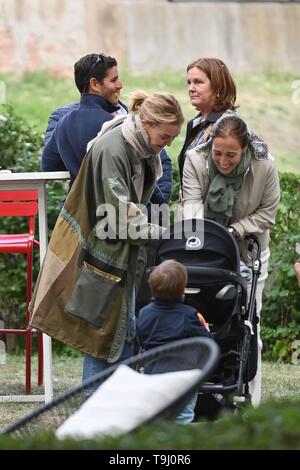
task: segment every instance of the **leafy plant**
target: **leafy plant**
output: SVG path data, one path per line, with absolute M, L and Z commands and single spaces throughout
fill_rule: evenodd
M 28 125 L 26 123 L 22 118 L 16 115 L 11 106 L 3 105 L 3 111 L 0 115 L 0 143 L 1 169 L 7 169 L 15 171 L 39 171 L 39 154 L 43 143 L 41 135 L 34 129 Z
M 284 173 L 280 175 L 281 195 L 281 201 L 278 209 L 275 226 L 272 230 L 270 248 L 271 252 L 269 276 L 264 295 L 262 318 L 262 333 L 265 349 L 265 359 L 289 360 L 291 356 L 291 344 L 300 335 L 300 290 L 296 282 L 293 266 L 296 256 L 295 249 L 296 243 L 300 241 L 300 220 L 299 216 L 300 200 L 300 179 L 299 175 Z
M 42 136 L 15 113 L 11 106 L 4 105 L 0 112 L 0 141 L 1 169 L 8 169 L 14 172 L 30 172 L 39 171 L 40 165 L 39 161 L 43 142 Z M 24 325 L 26 302 L 26 260 L 24 255 L 18 254 L 0 254 L 0 318 L 4 321 L 6 329 Z M 60 202 L 66 192 L 60 181 L 49 185 L 48 198 L 48 207 L 49 227 L 53 227 L 60 208 Z M 0 233 L 26 233 L 28 229 L 28 219 L 20 217 L 16 218 L 4 217 L 1 220 Z M 13 335 L 6 335 L 7 350 L 18 349 L 19 345 L 23 343 L 23 337 L 17 341 Z M 39 256 L 38 251 L 34 249 L 34 277 L 36 277 L 39 267 Z M 38 238 L 38 224 L 36 224 L 36 238 Z
M 88 439 L 68 439 L 62 440 L 56 439 L 54 433 L 45 431 L 34 435 L 26 435 L 22 438 L 14 438 L 5 435 L 0 438 L 0 449 L 9 450 L 17 450 L 24 449 L 29 450 L 44 449 L 51 450 L 74 449 L 91 450 L 115 450 L 119 452 L 126 450 L 134 451 L 147 449 L 165 452 L 169 449 L 189 450 L 188 455 L 193 450 L 200 451 L 199 458 L 203 458 L 203 450 L 239 450 L 243 449 L 258 450 L 300 449 L 300 401 L 289 401 L 271 401 L 257 408 L 248 408 L 236 415 L 230 415 L 224 416 L 213 424 L 205 422 L 182 426 L 173 422 L 158 422 L 154 424 L 145 425 L 132 432 L 124 434 L 118 437 L 112 437 Z M 192 452 L 192 458 L 196 457 Z M 151 454 L 147 454 L 150 459 Z

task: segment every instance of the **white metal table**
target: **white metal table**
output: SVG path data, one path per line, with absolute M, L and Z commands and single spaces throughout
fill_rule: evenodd
M 41 266 L 46 253 L 48 242 L 47 208 L 46 191 L 46 185 L 47 181 L 60 180 L 66 180 L 70 179 L 69 172 L 39 172 L 17 173 L 0 173 L 0 190 L 17 190 L 34 189 L 38 191 L 38 210 L 39 230 L 40 252 L 40 264 Z M 51 401 L 53 394 L 52 356 L 52 347 L 51 338 L 47 335 L 43 333 L 44 367 L 44 395 L 14 395 L 0 396 L 0 402 L 20 402 L 43 401 L 47 402 Z

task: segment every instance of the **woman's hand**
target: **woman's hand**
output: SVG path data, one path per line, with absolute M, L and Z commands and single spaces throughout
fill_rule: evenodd
M 241 238 L 239 234 L 235 229 L 234 227 L 230 226 L 228 228 L 228 233 L 229 231 L 236 240 L 237 241 L 239 241 Z

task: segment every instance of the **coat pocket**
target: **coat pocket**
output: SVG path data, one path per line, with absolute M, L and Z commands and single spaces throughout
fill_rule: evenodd
M 87 322 L 92 326 L 98 329 L 104 326 L 105 321 L 112 310 L 115 306 L 120 305 L 119 299 L 123 297 L 124 288 L 121 284 L 121 278 L 98 269 L 84 261 L 83 265 L 72 294 L 69 300 L 65 306 L 65 312 L 77 317 Z

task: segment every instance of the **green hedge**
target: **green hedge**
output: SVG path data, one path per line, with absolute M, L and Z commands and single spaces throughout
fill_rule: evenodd
M 222 450 L 239 449 L 260 450 L 293 449 L 300 450 L 300 402 L 269 402 L 256 409 L 249 408 L 237 415 L 227 415 L 215 422 L 205 422 L 189 425 L 183 425 L 167 422 L 142 427 L 136 431 L 117 438 L 106 438 L 102 440 L 84 440 L 80 441 L 68 440 L 58 441 L 52 433 L 44 433 L 23 439 L 14 439 L 6 437 L 0 438 L 0 450 L 7 449 L 25 449 L 29 450 L 46 449 L 80 449 L 84 450 L 93 449 L 137 450 L 142 449 L 162 450 L 166 449 L 195 450 Z
M 295 339 L 300 339 L 300 290 L 297 284 L 293 267 L 297 255 L 295 250 L 296 244 L 300 242 L 300 176 L 289 173 L 280 174 L 281 199 L 276 218 L 276 224 L 271 232 L 271 242 L 270 247 L 271 253 L 269 274 L 264 295 L 262 315 L 262 335 L 264 343 L 265 358 L 269 359 L 284 360 L 290 362 L 293 353 L 292 344 Z
M 13 109 L 9 106 L 3 105 L 0 109 L 0 141 L 1 169 L 8 169 L 14 172 L 25 172 L 40 171 L 40 156 L 43 143 L 42 136 L 33 128 L 26 124 L 23 119 L 16 115 Z M 26 301 L 26 261 L 25 256 L 17 254 L 1 254 L 0 259 L 0 319 L 4 319 L 5 327 L 13 328 L 24 324 Z M 66 192 L 61 182 L 55 182 L 48 186 L 48 224 L 50 228 L 54 226 L 56 218 L 60 209 L 60 202 Z M 0 233 L 26 233 L 28 228 L 28 218 L 1 218 Z M 17 338 L 13 335 L 6 335 L 7 350 L 18 350 L 23 347 L 24 337 Z M 38 250 L 34 250 L 34 277 L 36 277 L 39 269 L 39 255 Z M 38 239 L 38 224 L 36 224 L 36 236 Z

